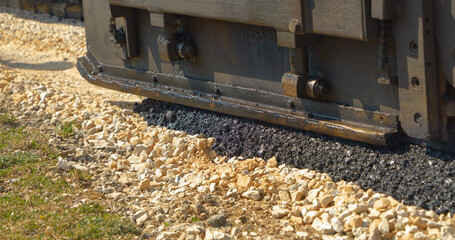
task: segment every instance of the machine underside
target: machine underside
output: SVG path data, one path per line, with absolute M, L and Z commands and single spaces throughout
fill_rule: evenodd
M 448 147 L 455 139 L 455 98 L 455 0 L 438 1 L 420 0 L 262 0 L 258 1 L 244 0 L 96 0 L 85 0 L 83 4 L 88 49 L 87 56 L 78 59 L 78 69 L 87 80 L 95 85 L 161 100 L 297 128 L 310 131 L 378 145 L 393 145 L 403 141 L 426 143 Z

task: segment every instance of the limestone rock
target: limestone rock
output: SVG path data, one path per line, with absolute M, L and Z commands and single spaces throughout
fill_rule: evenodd
M 145 190 L 150 188 L 151 187 L 150 182 L 150 180 L 149 179 L 146 179 L 142 180 L 139 184 L 139 189 L 141 190 Z
M 281 200 L 281 201 L 285 201 L 287 202 L 291 200 L 291 197 L 288 191 L 286 190 L 281 190 L 283 191 L 279 191 L 279 196 Z
M 277 160 L 276 157 L 273 157 L 269 159 L 268 158 L 266 166 L 270 168 L 274 168 L 278 166 Z
M 237 187 L 240 187 L 238 188 L 243 189 L 251 187 L 253 183 L 253 181 L 251 177 L 247 175 L 239 174 L 237 177 Z
M 242 195 L 243 197 L 257 201 L 261 200 L 261 195 L 260 191 L 256 190 L 252 189 L 254 190 L 249 190 L 243 193 Z
M 59 160 L 57 164 L 57 167 L 61 170 L 65 171 L 69 171 L 71 167 L 71 164 L 66 160 L 61 157 L 58 158 Z
M 217 214 L 212 216 L 207 220 L 207 224 L 210 226 L 218 228 L 225 225 L 226 224 L 227 216 L 224 214 Z
M 353 229 L 353 228 L 357 228 L 362 226 L 363 225 L 363 221 L 361 217 L 357 215 L 355 215 L 346 219 L 346 221 L 344 225 L 345 231 L 349 231 Z
M 374 209 L 379 210 L 377 211 L 382 211 L 387 209 L 390 205 L 390 203 L 389 199 L 385 198 L 382 198 L 374 202 L 374 206 L 373 204 Z
M 272 216 L 277 219 L 278 219 L 288 216 L 288 215 L 290 212 L 290 210 L 281 208 L 277 208 L 272 211 Z

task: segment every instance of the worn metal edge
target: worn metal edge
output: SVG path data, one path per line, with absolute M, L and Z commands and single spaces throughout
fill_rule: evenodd
M 113 76 L 105 76 L 100 73 L 91 74 L 94 71 L 86 66 L 93 66 L 87 57 L 78 58 L 77 68 L 83 77 L 90 83 L 105 88 L 134 94 L 154 99 L 198 108 L 237 116 L 289 127 L 336 137 L 377 145 L 389 146 L 396 145 L 401 141 L 401 133 L 396 129 L 386 128 L 370 127 L 353 123 L 342 122 L 338 120 L 325 120 L 317 119 L 305 116 L 296 116 L 260 109 L 219 100 L 190 95 L 177 91 L 156 88 L 148 86 L 140 86 L 141 82 L 128 79 L 124 79 Z

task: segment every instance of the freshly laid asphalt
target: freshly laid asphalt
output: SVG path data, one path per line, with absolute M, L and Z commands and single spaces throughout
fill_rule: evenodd
M 184 131 L 190 134 L 203 134 L 207 137 L 215 137 L 217 142 L 214 148 L 219 154 L 228 156 L 259 157 L 266 159 L 275 156 L 280 163 L 285 163 L 300 168 L 306 168 L 328 173 L 335 181 L 342 180 L 351 181 L 366 189 L 370 188 L 376 191 L 390 195 L 408 205 L 417 205 L 423 208 L 441 213 L 455 212 L 455 155 L 430 148 L 409 144 L 403 144 L 399 147 L 391 148 L 374 146 L 340 139 L 269 124 L 261 122 L 159 101 L 148 99 L 137 105 L 136 112 L 140 113 L 150 125 L 162 126 L 171 129 Z

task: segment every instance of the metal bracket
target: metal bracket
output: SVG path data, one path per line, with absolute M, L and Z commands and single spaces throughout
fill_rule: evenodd
M 197 54 L 196 45 L 189 34 L 185 30 L 186 17 L 168 14 L 151 13 L 150 16 L 151 25 L 154 26 L 163 28 L 163 35 L 160 35 L 157 40 L 159 53 L 161 60 L 168 62 L 173 62 L 183 60 L 191 60 L 195 58 Z
M 138 46 L 136 32 L 136 18 L 135 9 L 123 7 L 115 6 L 110 5 L 110 9 L 112 18 L 109 27 L 109 31 L 111 34 L 111 40 L 116 44 L 115 55 L 124 60 L 126 60 L 138 56 Z

